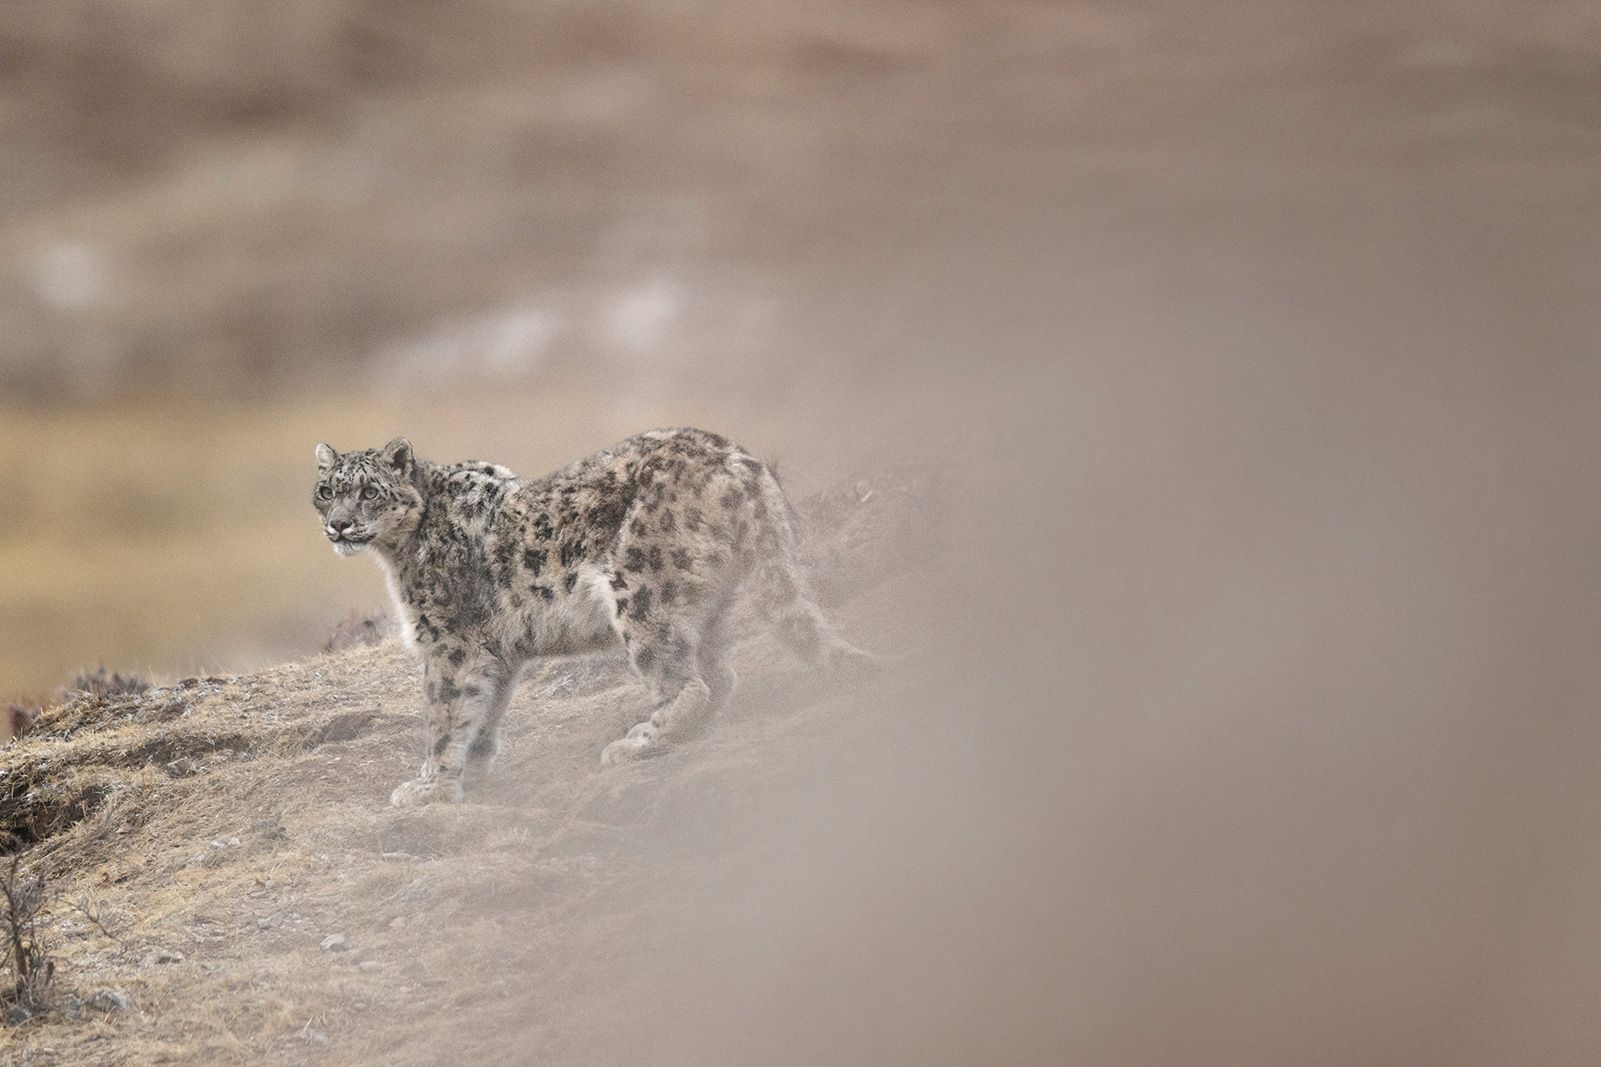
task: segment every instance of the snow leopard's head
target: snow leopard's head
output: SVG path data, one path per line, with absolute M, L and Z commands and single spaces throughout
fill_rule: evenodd
M 399 437 L 380 449 L 339 453 L 326 443 L 316 445 L 318 476 L 312 502 L 322 518 L 324 532 L 340 555 L 353 555 L 370 545 L 393 547 L 413 530 L 422 507 L 422 496 L 412 482 L 415 463 L 411 442 Z

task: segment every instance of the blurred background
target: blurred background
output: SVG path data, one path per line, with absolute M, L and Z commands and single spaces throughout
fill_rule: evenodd
M 846 394 L 888 426 L 871 393 L 892 385 L 883 357 L 912 354 L 935 333 L 914 321 L 943 258 L 994 220 L 976 204 L 948 215 L 984 184 L 983 133 L 995 102 L 969 98 L 982 79 L 945 59 L 973 32 L 1019 42 L 1047 12 L 975 13 L 840 4 L 807 13 L 678 4 L 471 2 L 455 5 L 328 0 L 270 3 L 52 2 L 7 4 L 0 19 L 0 695 L 34 695 L 93 663 L 166 675 L 256 666 L 315 648 L 341 615 L 384 600 L 374 567 L 341 567 L 318 536 L 308 502 L 313 444 L 366 447 L 404 433 L 430 458 L 496 458 L 532 475 L 649 426 L 699 422 L 771 451 L 776 423 L 788 421 L 796 471 L 873 447 L 871 425 L 844 441 L 805 428 Z M 1001 195 L 993 203 L 1021 216 L 1030 206 Z
M 1596 168 L 1601 129 L 1601 17 L 1589 3 L 1226 1 L 1197 6 L 1156 0 L 721 4 L 700 0 L 465 0 L 451 5 L 365 0 L 15 0 L 0 10 L 0 695 L 36 694 L 86 664 L 170 674 L 251 667 L 315 647 L 341 613 L 382 603 L 375 568 L 337 566 L 304 503 L 315 442 L 362 448 L 406 432 L 427 457 L 491 457 L 533 474 L 647 426 L 699 421 L 787 460 L 794 477 L 836 478 L 893 443 L 999 430 L 961 410 L 979 388 L 1003 412 L 1026 396 L 1044 426 L 1072 391 L 1115 421 L 1121 388 L 1161 399 L 1204 359 L 1273 362 L 1329 354 L 1327 388 L 1381 390 L 1464 347 L 1517 353 L 1526 372 L 1601 335 Z M 1378 380 L 1343 382 L 1356 357 L 1373 361 Z M 1054 365 L 1045 395 L 1016 381 Z
M 1575 0 L 1101 0 L 821 0 L 800 4 L 684 0 L 11 0 L 0 7 L 0 696 L 41 694 L 86 664 L 172 675 L 247 668 L 317 649 L 341 615 L 383 604 L 377 567 L 333 557 L 309 508 L 315 442 L 361 448 L 407 433 L 428 458 L 491 458 L 535 474 L 651 425 L 703 424 L 779 461 L 798 494 L 897 456 L 934 452 L 957 464 L 953 571 L 914 601 L 947 643 L 937 713 L 967 729 L 919 735 L 944 761 L 886 760 L 920 788 L 841 808 L 839 820 L 933 796 L 910 836 L 931 876 L 838 859 L 811 867 L 882 903 L 892 951 L 836 989 L 833 956 L 769 960 L 784 981 L 742 984 L 773 1048 L 824 1063 L 837 1028 L 791 1012 L 783 982 L 832 992 L 831 1015 L 888 1063 L 908 1031 L 958 1061 L 944 1028 L 960 1006 L 1024 1062 L 1595 1063 L 1601 963 L 1593 812 L 1601 805 L 1600 507 L 1595 490 L 1601 384 L 1601 6 Z M 851 1012 L 932 958 L 897 1030 Z M 925 925 L 902 889 L 977 869 Z

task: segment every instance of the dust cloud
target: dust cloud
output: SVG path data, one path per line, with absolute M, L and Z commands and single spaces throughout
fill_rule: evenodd
M 659 1062 L 1412 1063 L 1587 1062 L 1601 1047 L 1586 1006 L 1597 990 L 1596 853 L 1589 843 L 1597 801 L 1595 501 L 1573 479 L 1592 446 L 1596 382 L 1586 355 L 1539 365 L 1481 346 L 1328 361 L 1320 355 L 1189 352 L 1159 368 L 1079 359 L 1014 380 L 983 418 L 963 419 L 962 455 L 937 516 L 948 540 L 938 560 L 912 566 L 893 600 L 919 620 L 910 663 L 881 691 L 844 697 L 831 735 L 758 757 L 809 768 L 738 797 L 739 810 L 658 822 L 638 843 L 654 865 L 640 889 L 669 899 L 649 931 L 668 945 L 631 990 L 632 1052 Z M 1149 372 L 1178 378 L 1162 398 L 1125 391 Z M 730 860 L 686 863 L 709 852 L 731 832 L 741 844 Z M 984 409 L 970 389 L 948 399 L 965 414 Z M 1125 396 L 1115 408 L 1072 398 Z

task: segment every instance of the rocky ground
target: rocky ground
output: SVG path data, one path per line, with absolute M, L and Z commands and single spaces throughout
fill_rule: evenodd
M 494 772 L 460 807 L 393 810 L 386 796 L 416 763 L 419 694 L 408 653 L 391 639 L 248 675 L 195 678 L 138 693 L 91 692 L 46 712 L 33 734 L 0 755 L 0 817 L 21 849 L 20 880 L 43 873 L 47 887 L 40 939 L 56 965 L 50 1000 L 33 1012 L 14 1006 L 4 1038 L 10 1063 L 434 1062 L 454 1048 L 476 1063 L 512 1054 L 528 1062 L 604 1061 L 623 1054 L 666 999 L 629 1000 L 690 930 L 663 919 L 697 913 L 682 898 L 708 871 L 745 862 L 764 848 L 751 820 L 819 767 L 818 737 L 839 741 L 884 725 L 858 712 L 898 684 L 892 675 L 854 693 L 841 693 L 786 658 L 769 638 L 753 630 L 737 650 L 742 692 L 730 712 L 705 739 L 644 765 L 601 773 L 597 753 L 647 712 L 620 657 L 554 660 L 525 683 L 507 720 L 506 747 Z M 845 483 L 807 503 L 820 571 L 842 629 L 886 647 L 905 647 L 904 597 L 885 584 L 928 483 L 926 472 L 908 467 Z

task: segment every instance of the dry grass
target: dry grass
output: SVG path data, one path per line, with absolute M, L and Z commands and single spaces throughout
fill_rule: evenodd
M 3 958 L 10 988 L 0 995 L 0 1003 L 10 1012 L 15 1011 L 23 1018 L 48 1009 L 55 966 L 41 933 L 40 915 L 49 905 L 50 887 L 46 873 L 37 867 L 26 869 L 21 854 L 14 854 L 0 875 L 0 935 L 4 938 Z
M 66 1059 L 111 1063 L 288 1061 L 426 1063 L 444 1047 L 437 1020 L 453 1018 L 450 1040 L 484 1052 L 505 1039 L 510 1002 L 484 997 L 483 966 L 533 983 L 518 991 L 517 1039 L 556 1052 L 605 1046 L 603 984 L 621 991 L 617 937 L 638 927 L 653 906 L 631 852 L 661 819 L 683 820 L 766 778 L 759 751 L 815 731 L 830 713 L 827 692 L 788 663 L 766 637 L 752 637 L 738 651 L 745 693 L 725 727 L 691 750 L 607 777 L 595 773 L 597 751 L 647 709 L 618 659 L 555 661 L 524 686 L 508 721 L 507 749 L 495 774 L 462 807 L 401 811 L 386 806 L 387 792 L 415 763 L 417 693 L 409 656 L 393 642 L 320 656 L 247 675 L 203 678 L 137 693 L 88 692 L 43 714 L 32 737 L 0 751 L 0 824 L 26 843 L 30 862 L 50 862 L 63 902 L 47 912 L 45 929 L 58 946 L 61 984 L 75 1003 L 103 988 L 127 992 L 138 1006 L 133 1012 L 55 1012 L 9 1035 L 21 1055 L 47 1046 Z M 927 472 L 910 469 L 870 478 L 865 503 L 855 483 L 810 502 L 814 543 L 845 575 L 876 586 L 929 489 Z M 894 602 L 867 597 L 841 619 L 848 630 L 888 619 Z M 347 936 L 351 952 L 324 952 L 319 942 L 335 931 Z M 155 962 L 161 950 L 183 954 L 176 962 Z M 527 1015 L 530 991 L 542 1007 Z

